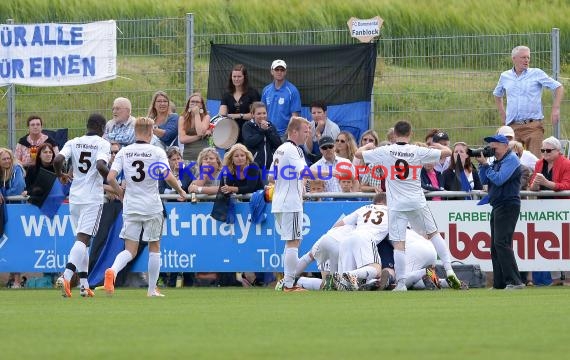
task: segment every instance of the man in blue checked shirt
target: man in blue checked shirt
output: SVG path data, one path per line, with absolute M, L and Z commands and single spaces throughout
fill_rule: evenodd
M 504 125 L 508 125 L 514 130 L 516 140 L 521 142 L 524 146 L 536 156 L 540 158 L 540 150 L 544 134 L 543 122 L 544 116 L 542 110 L 541 96 L 543 87 L 553 90 L 554 94 L 551 117 L 552 124 L 556 125 L 560 119 L 560 107 L 564 90 L 562 84 L 547 75 L 543 70 L 536 68 L 529 68 L 530 58 L 530 49 L 525 46 L 517 46 L 512 51 L 513 68 L 502 73 L 496 87 L 493 92 L 498 110 Z M 505 113 L 503 98 L 506 92 L 507 108 Z

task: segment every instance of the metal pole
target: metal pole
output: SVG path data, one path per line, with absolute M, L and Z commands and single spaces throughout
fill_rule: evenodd
M 8 143 L 8 148 L 15 150 L 16 142 L 16 124 L 15 113 L 16 109 L 15 102 L 15 86 L 13 83 L 8 85 L 7 95 L 7 129 L 8 135 L 7 139 Z M 12 19 L 7 19 L 7 24 L 11 25 L 14 23 Z
M 186 96 L 185 101 L 193 91 L 194 87 L 194 75 L 193 71 L 194 65 L 194 17 L 193 13 L 187 13 L 186 16 Z
M 560 72 L 560 30 L 557 28 L 553 28 L 551 31 L 551 40 L 552 44 L 551 49 L 552 73 L 552 78 L 558 81 Z M 553 128 L 553 134 L 555 138 L 560 138 L 560 133 L 561 127 L 560 123 L 562 119 L 560 119 L 557 124 Z

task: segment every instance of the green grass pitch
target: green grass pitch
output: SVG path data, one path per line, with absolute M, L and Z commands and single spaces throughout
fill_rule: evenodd
M 406 293 L 378 292 L 323 292 L 285 293 L 264 289 L 189 288 L 164 290 L 165 298 L 146 298 L 146 289 L 117 289 L 114 296 L 109 297 L 97 290 L 95 298 L 81 298 L 75 288 L 71 299 L 62 298 L 58 290 L 0 290 L 0 332 L 3 346 L 0 355 L 4 359 L 145 359 L 150 358 L 173 359 L 391 359 L 567 359 L 570 287 L 546 287 L 512 291 L 477 289 L 466 291 L 410 291 Z

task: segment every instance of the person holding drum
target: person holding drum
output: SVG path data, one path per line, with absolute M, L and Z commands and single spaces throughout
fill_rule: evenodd
M 200 93 L 194 93 L 188 98 L 183 112 L 178 121 L 178 135 L 180 144 L 184 144 L 183 159 L 187 161 L 195 161 L 202 149 L 208 147 L 208 137 L 212 135 L 210 128 L 210 117 L 207 112 L 204 100 Z
M 223 94 L 219 111 L 219 115 L 230 118 L 236 121 L 239 127 L 239 132 L 237 142 L 242 143 L 242 127 L 247 121 L 253 119 L 250 110 L 251 104 L 256 101 L 260 101 L 260 95 L 257 90 L 249 86 L 248 73 L 246 67 L 242 64 L 237 64 L 232 69 L 229 76 L 227 87 L 228 91 Z

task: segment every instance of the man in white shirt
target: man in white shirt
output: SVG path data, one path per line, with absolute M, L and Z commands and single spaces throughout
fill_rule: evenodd
M 338 170 L 337 167 L 340 163 L 343 168 L 341 170 L 346 173 L 350 170 L 350 174 L 356 174 L 354 167 L 350 160 L 336 155 L 334 148 L 335 141 L 332 137 L 324 136 L 319 141 L 319 147 L 323 156 L 309 168 L 315 172 L 320 171 L 321 175 L 325 171 L 332 174 L 332 170 Z M 329 175 L 325 180 L 325 192 L 343 192 L 341 187 L 339 178 Z
M 275 151 L 271 168 L 274 172 L 275 184 L 272 202 L 272 212 L 275 218 L 276 227 L 281 233 L 281 240 L 286 240 L 284 258 L 284 282 L 283 291 L 287 292 L 304 291 L 301 287 L 294 286 L 296 266 L 299 260 L 298 255 L 298 250 L 302 236 L 303 210 L 303 180 L 300 173 L 307 167 L 303 151 L 299 146 L 304 144 L 310 133 L 308 121 L 302 117 L 292 116 L 287 128 L 288 139 Z
M 114 100 L 112 109 L 113 119 L 108 121 L 105 127 L 104 138 L 110 142 L 117 141 L 122 147 L 132 144 L 135 140 L 134 124 L 135 119 L 131 114 L 132 106 L 130 100 L 123 97 L 119 97 Z
M 356 157 L 363 159 L 365 163 L 371 163 L 383 165 L 389 172 L 386 177 L 387 203 L 390 210 L 389 217 L 389 236 L 394 245 L 394 252 L 395 268 L 397 283 L 395 291 L 406 291 L 406 266 L 405 243 L 407 226 L 409 222 L 413 230 L 431 240 L 446 269 L 447 277 L 451 287 L 458 289 L 462 286 L 451 266 L 451 256 L 448 246 L 439 233 L 434 219 L 429 208 L 421 185 L 420 172 L 422 165 L 436 162 L 451 155 L 451 149 L 437 143 L 432 144 L 432 148 L 424 148 L 409 144 L 412 134 L 412 128 L 410 123 L 406 121 L 398 121 L 394 127 L 396 142 L 387 146 L 375 148 L 373 143 L 367 144 L 356 151 Z
M 70 214 L 76 233 L 76 240 L 70 251 L 63 277 L 62 296 L 67 297 L 72 297 L 70 282 L 74 272 L 78 273 L 80 280 L 80 295 L 86 297 L 93 297 L 95 293 L 90 289 L 87 279 L 87 275 L 89 260 L 89 248 L 91 237 L 95 236 L 97 231 L 104 200 L 104 192 L 103 181 L 108 173 L 107 163 L 110 156 L 110 143 L 102 138 L 106 120 L 101 114 L 91 114 L 87 121 L 87 131 L 86 135 L 68 141 L 54 160 L 54 169 L 56 174 L 64 184 L 71 180 L 70 175 L 62 173 L 64 162 L 71 159 L 73 171 L 73 179 L 70 190 L 69 201 Z
M 520 160 L 521 164 L 526 165 L 529 169 L 533 170 L 535 169 L 535 165 L 538 159 L 533 153 L 525 149 L 522 154 Z M 510 141 L 515 140 L 515 132 L 510 126 L 506 125 L 500 127 L 497 131 L 497 135 L 503 135 Z
M 179 195 L 179 201 L 185 201 L 186 193 L 172 174 L 165 151 L 161 148 L 150 144 L 154 123 L 153 119 L 141 117 L 135 120 L 135 131 L 136 139 L 135 143 L 121 149 L 117 154 L 107 177 L 107 181 L 123 200 L 123 225 L 120 235 L 125 241 L 125 249 L 117 255 L 113 264 L 105 273 L 104 288 L 108 294 L 114 293 L 114 285 L 116 274 L 126 266 L 137 254 L 139 238 L 149 243 L 148 272 L 149 276 L 147 296 L 163 296 L 158 290 L 156 286 L 160 270 L 160 239 L 164 220 L 163 205 L 159 195 L 158 180 L 164 179 Z M 126 184 L 125 190 L 117 183 L 116 176 L 123 171 Z

